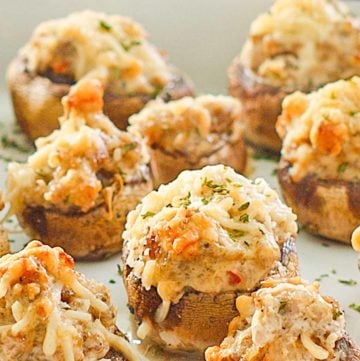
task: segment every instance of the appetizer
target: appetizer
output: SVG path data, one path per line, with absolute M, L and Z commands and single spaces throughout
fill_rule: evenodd
M 137 112 L 150 100 L 158 96 L 167 100 L 179 98 L 193 93 L 192 84 L 173 67 L 169 65 L 163 55 L 147 39 L 147 34 L 141 26 L 129 18 L 90 11 L 83 11 L 64 18 L 47 21 L 37 27 L 28 43 L 21 49 L 18 55 L 9 66 L 7 76 L 8 84 L 17 120 L 22 129 L 32 140 L 50 133 L 59 126 L 58 119 L 63 113 L 61 99 L 70 91 L 70 86 L 85 77 L 101 79 L 105 88 L 104 97 L 104 111 L 118 128 L 125 129 L 129 115 Z
M 139 134 L 145 138 L 151 157 L 151 169 L 155 186 L 172 181 L 182 171 L 188 169 L 198 169 L 209 164 L 224 164 L 232 167 L 239 172 L 243 172 L 246 164 L 246 150 L 243 139 L 243 125 L 241 121 L 241 104 L 235 99 L 230 97 L 205 95 L 194 99 L 189 97 L 167 103 L 160 99 L 151 102 L 139 113 L 129 119 L 130 124 L 129 131 Z
M 230 322 L 228 335 L 220 345 L 208 348 L 205 354 L 206 361 L 306 361 L 326 360 L 351 361 L 360 360 L 360 350 L 351 340 L 345 330 L 345 319 L 338 303 L 332 299 L 319 295 L 319 283 L 309 284 L 297 278 L 284 283 L 274 282 L 270 280 L 266 282 L 261 289 L 249 296 L 241 296 L 235 301 L 239 315 Z
M 253 182 L 236 173 L 229 167 L 218 165 L 205 167 L 201 170 L 183 171 L 176 180 L 148 194 L 133 212 L 129 213 L 124 234 L 123 273 L 130 309 L 141 324 L 137 334 L 141 339 L 146 337 L 170 349 L 203 351 L 206 347 L 220 342 L 225 336 L 228 323 L 236 314 L 235 302 L 237 295 L 253 291 L 259 286 L 260 282 L 271 274 L 275 274 L 279 277 L 287 277 L 298 273 L 294 238 L 297 232 L 296 217 L 280 200 L 277 194 L 260 178 Z
M 87 278 L 83 275 L 75 272 L 73 259 L 60 248 L 51 248 L 38 241 L 32 241 L 20 252 L 0 257 L 0 360 L 5 361 L 36 361 L 40 360 L 57 361 L 107 360 L 112 361 L 137 361 L 142 360 L 141 356 L 136 352 L 116 326 L 116 308 L 110 304 L 110 291 L 103 285 Z
M 84 79 L 72 88 L 68 96 L 63 99 L 65 115 L 60 119 L 61 128 L 45 138 L 39 138 L 36 142 L 36 152 L 30 156 L 26 164 L 10 163 L 8 169 L 8 198 L 11 204 L 11 210 L 17 217 L 21 226 L 28 235 L 52 246 L 61 246 L 72 256 L 79 259 L 96 259 L 108 256 L 122 249 L 122 235 L 127 213 L 136 206 L 140 199 L 153 188 L 148 167 L 149 158 L 144 144 L 132 135 L 119 129 L 102 113 L 103 101 L 103 90 L 99 81 L 92 79 Z
M 229 70 L 230 93 L 242 101 L 244 108 L 244 120 L 246 124 L 245 135 L 248 141 L 257 147 L 271 152 L 278 153 L 281 147 L 281 142 L 275 131 L 275 124 L 281 109 L 281 104 L 284 97 L 297 90 L 308 92 L 315 90 L 327 83 L 360 75 L 360 29 L 358 20 L 353 16 L 343 2 L 335 0 L 276 0 L 268 12 L 259 16 L 252 24 L 249 37 L 244 46 L 240 55 L 235 58 Z
M 351 232 L 360 224 L 360 157 L 360 77 L 355 77 L 347 81 L 339 81 L 328 85 L 313 93 L 306 95 L 298 91 L 284 99 L 283 111 L 277 123 L 277 130 L 279 135 L 283 140 L 280 165 L 278 175 L 281 187 L 285 200 L 298 216 L 299 221 L 311 232 L 328 238 L 350 243 Z
M 7 233 L 4 228 L 3 229 L 1 222 L 0 225 L 0 257 L 10 252 Z M 5 204 L 4 204 L 2 192 L 0 190 L 0 212 L 5 206 Z

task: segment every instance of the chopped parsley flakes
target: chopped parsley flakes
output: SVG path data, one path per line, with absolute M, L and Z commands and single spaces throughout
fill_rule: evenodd
M 339 283 L 350 286 L 354 286 L 357 285 L 357 281 L 350 279 L 349 280 L 339 279 Z
M 141 215 L 142 218 L 145 219 L 150 218 L 148 217 L 152 217 L 156 214 L 155 213 L 148 211 L 146 213 Z
M 109 31 L 112 29 L 112 26 L 105 21 L 104 20 L 100 20 L 99 23 L 99 25 L 102 30 Z

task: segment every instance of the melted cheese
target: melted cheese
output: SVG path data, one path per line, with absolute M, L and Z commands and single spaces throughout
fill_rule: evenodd
M 328 360 L 330 355 L 332 360 L 340 360 L 340 355 L 336 350 L 336 342 L 345 335 L 344 325 L 345 321 L 338 304 L 328 298 L 322 297 L 319 293 L 319 284 L 308 285 L 303 281 L 296 279 L 285 283 L 273 283 L 270 287 L 262 288 L 246 299 L 242 295 L 241 306 L 239 310 L 240 314 L 230 323 L 229 333 L 220 346 L 211 347 L 206 352 L 206 361 L 223 361 L 230 359 L 248 361 L 252 360 L 305 361 Z M 250 314 L 242 312 L 244 308 L 252 310 Z
M 113 308 L 109 303 L 109 291 L 103 286 L 87 280 L 75 272 L 72 258 L 59 248 L 52 248 L 43 245 L 37 241 L 32 241 L 25 249 L 15 254 L 7 255 L 0 258 L 0 275 L 1 279 L 0 294 L 0 358 L 5 361 L 11 361 L 16 359 L 15 355 L 21 353 L 28 361 L 43 359 L 63 359 L 67 361 L 94 360 L 100 360 L 104 357 L 110 346 L 121 353 L 130 361 L 142 359 L 127 341 L 114 333 L 116 329 L 115 322 L 116 315 Z M 9 348 L 17 337 L 21 337 L 25 341 Z M 34 288 L 38 290 L 35 294 L 30 290 Z
M 314 93 L 307 95 L 297 92 L 284 99 L 282 113 L 277 123 L 277 129 L 279 134 L 283 139 L 282 158 L 290 163 L 290 173 L 294 181 L 298 181 L 308 174 L 314 174 L 324 179 L 339 179 L 351 181 L 359 181 L 360 167 L 360 78 L 355 77 L 347 81 L 339 81 L 328 85 Z
M 360 29 L 358 20 L 351 15 L 345 4 L 337 0 L 276 0 L 268 13 L 260 15 L 254 22 L 251 27 L 249 39 L 243 49 L 241 56 L 242 63 L 249 67 L 268 84 L 293 90 L 309 91 L 329 82 L 344 78 L 348 78 L 360 73 Z
M 141 112 L 130 117 L 129 122 L 131 125 L 129 131 L 135 134 L 140 134 L 145 138 L 149 148 L 159 148 L 170 154 L 186 154 L 187 158 L 194 161 L 206 156 L 221 148 L 227 142 L 237 142 L 242 135 L 243 127 L 241 121 L 241 104 L 234 98 L 223 96 L 215 96 L 207 95 L 194 98 L 186 97 L 179 100 L 166 103 L 160 99 L 149 103 Z
M 128 250 L 126 262 L 132 269 L 136 277 L 141 278 L 143 286 L 147 289 L 154 285 L 164 302 L 157 314 L 162 320 L 169 301 L 176 303 L 181 298 L 186 287 L 190 287 L 200 292 L 215 293 L 230 290 L 252 290 L 280 259 L 280 248 L 283 241 L 296 234 L 297 228 L 294 215 L 289 208 L 282 204 L 277 194 L 261 178 L 253 182 L 237 174 L 231 168 L 220 165 L 206 167 L 201 170 L 184 172 L 174 181 L 147 195 L 133 212 L 129 214 L 124 234 L 125 246 Z
M 61 120 L 61 128 L 55 131 L 46 138 L 39 138 L 36 142 L 36 152 L 30 156 L 26 164 L 10 163 L 9 167 L 8 182 L 9 198 L 14 213 L 18 213 L 26 204 L 39 205 L 48 208 L 54 207 L 65 212 L 75 209 L 85 212 L 102 203 L 106 204 L 111 216 L 111 194 L 122 192 L 124 184 L 135 182 L 149 181 L 148 166 L 149 157 L 145 145 L 141 140 L 126 132 L 118 130 L 102 112 L 102 101 L 103 89 L 98 81 L 85 79 L 76 84 L 64 100 L 65 115 Z
M 100 73 L 106 76 L 106 83 L 118 91 L 129 93 L 135 92 L 148 94 L 154 92 L 168 83 L 171 79 L 170 69 L 163 57 L 155 47 L 147 41 L 145 32 L 140 25 L 129 18 L 90 11 L 85 11 L 72 14 L 65 18 L 47 21 L 39 25 L 34 32 L 29 42 L 21 51 L 21 55 L 26 59 L 28 69 L 39 74 L 45 74 L 49 71 L 60 76 L 65 75 L 77 81 L 85 77 L 99 76 Z

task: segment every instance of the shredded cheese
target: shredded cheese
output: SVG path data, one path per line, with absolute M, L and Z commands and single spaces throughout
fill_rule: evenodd
M 73 260 L 60 248 L 52 248 L 43 245 L 37 241 L 31 241 L 25 249 L 17 253 L 0 257 L 0 276 L 2 283 L 2 293 L 0 297 L 0 313 L 2 317 L 0 321 L 0 359 L 6 361 L 13 361 L 18 354 L 22 354 L 28 361 L 35 361 L 46 357 L 68 361 L 93 360 L 100 360 L 105 356 L 109 348 L 113 348 L 120 353 L 130 361 L 141 360 L 130 344 L 121 336 L 116 335 L 115 314 L 114 307 L 109 304 L 109 291 L 103 286 L 92 281 L 87 280 L 81 275 L 75 272 Z M 25 341 L 14 343 L 20 337 Z
M 344 316 L 336 302 L 319 294 L 319 288 L 317 284 L 309 285 L 305 281 L 297 279 L 291 279 L 286 282 L 282 281 L 267 282 L 267 285 L 261 288 L 250 296 L 240 296 L 237 301 L 239 308 L 239 315 L 229 324 L 229 333 L 220 346 L 209 347 L 205 354 L 206 361 L 224 361 L 230 359 L 248 361 L 256 359 L 262 360 L 266 353 L 266 359 L 279 361 L 328 360 L 331 354 L 331 359 L 338 360 L 341 355 L 341 350 L 336 349 L 337 343 L 345 334 L 345 323 Z
M 37 205 L 46 208 L 56 209 L 65 213 L 76 210 L 85 213 L 101 205 L 105 205 L 110 219 L 114 218 L 112 201 L 111 197 L 124 192 L 124 185 L 146 182 L 150 182 L 150 178 L 148 166 L 149 156 L 144 143 L 139 139 L 128 133 L 120 130 L 102 113 L 103 99 L 103 89 L 99 81 L 86 79 L 77 83 L 63 101 L 65 114 L 61 121 L 61 128 L 44 138 L 39 138 L 36 142 L 36 152 L 30 156 L 25 164 L 10 163 L 8 170 L 8 198 L 11 204 L 12 213 L 21 215 L 23 209 L 29 204 L 33 207 Z
M 201 170 L 182 172 L 176 180 L 148 194 L 133 212 L 129 213 L 124 234 L 126 262 L 136 277 L 141 279 L 146 290 L 155 287 L 163 302 L 156 313 L 159 323 L 166 318 L 169 303 L 177 303 L 181 298 L 186 287 L 190 287 L 200 292 L 213 293 L 235 290 L 252 290 L 280 259 L 282 242 L 296 234 L 297 228 L 294 214 L 280 200 L 277 194 L 262 180 L 251 181 L 235 173 L 231 168 L 219 165 L 206 167 Z
M 103 78 L 108 87 L 130 94 L 134 92 L 151 94 L 167 84 L 172 79 L 171 70 L 160 52 L 151 44 L 147 40 L 147 35 L 140 25 L 129 18 L 90 11 L 85 11 L 74 13 L 65 18 L 52 20 L 41 23 L 35 30 L 30 40 L 19 53 L 26 61 L 28 70 L 45 76 L 49 74 L 66 79 L 71 82 L 86 78 Z
M 294 181 L 299 181 L 307 175 L 313 174 L 324 179 L 339 179 L 349 181 L 357 181 L 360 170 L 360 117 L 360 77 L 355 77 L 346 81 L 342 80 L 327 85 L 319 90 L 308 95 L 298 92 L 286 97 L 283 103 L 283 109 L 277 123 L 277 131 L 283 139 L 282 158 L 290 164 L 290 173 Z
M 269 11 L 261 15 L 252 23 L 249 37 L 242 51 L 241 62 L 252 69 L 265 83 L 291 90 L 310 91 L 330 82 L 360 74 L 360 63 L 359 59 L 360 49 L 360 30 L 359 21 L 351 13 L 344 2 L 336 0 L 276 0 Z

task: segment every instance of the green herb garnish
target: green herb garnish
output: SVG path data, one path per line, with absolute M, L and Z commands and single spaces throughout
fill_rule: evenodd
M 149 211 L 147 212 L 146 213 L 141 215 L 142 218 L 145 219 L 150 218 L 148 217 L 152 217 L 156 214 L 154 213 Z
M 343 313 L 339 310 L 333 310 L 333 320 L 337 320 Z
M 99 23 L 100 28 L 106 31 L 110 31 L 112 28 L 112 26 L 105 21 L 104 20 L 100 20 Z
M 12 139 L 10 139 L 7 135 L 3 135 L 2 137 L 1 135 L 1 143 L 4 149 L 5 148 L 12 148 L 22 153 L 28 153 L 29 151 L 29 150 L 16 142 Z M 5 161 L 4 157 L 3 158 Z
M 126 153 L 137 148 L 138 144 L 137 142 L 132 142 L 127 144 L 122 147 L 123 152 Z
M 229 233 L 230 238 L 234 239 L 239 238 L 245 235 L 245 232 L 240 230 L 227 230 L 228 235 Z
M 343 162 L 345 163 L 342 163 L 338 166 L 337 171 L 340 174 L 344 173 L 348 167 L 349 165 L 349 163 L 347 162 Z
M 132 47 L 136 46 L 141 45 L 141 42 L 139 41 L 131 41 L 130 43 L 126 44 L 121 42 L 121 46 L 122 46 L 124 50 L 128 52 Z
M 280 301 L 280 304 L 278 312 L 281 313 L 283 312 L 286 307 L 288 303 L 287 301 Z
M 360 305 L 353 303 L 349 305 L 349 309 L 350 308 L 355 311 L 359 313 L 360 313 Z
M 190 190 L 187 195 L 179 199 L 180 203 L 180 207 L 181 206 L 185 208 L 187 208 L 190 204 L 191 203 L 190 198 L 191 195 Z
M 224 185 L 220 184 L 215 184 L 213 180 L 209 180 L 205 177 L 202 183 L 202 186 L 205 186 L 212 190 L 213 192 L 218 194 L 223 195 L 229 194 L 229 191 Z
M 122 276 L 123 274 L 123 272 L 121 268 L 120 264 L 117 264 L 117 269 L 118 275 Z
M 109 282 L 110 284 L 114 284 L 117 282 L 113 279 L 110 279 Z
M 249 221 L 249 215 L 246 213 L 245 213 L 241 215 L 239 219 L 240 221 L 240 222 L 244 223 L 248 223 Z
M 320 282 L 323 280 L 323 279 L 329 277 L 329 275 L 327 274 L 323 274 L 321 275 L 314 280 Z
M 349 280 L 339 279 L 339 281 L 338 279 L 339 283 L 350 286 L 354 286 L 357 285 L 357 281 L 350 279 Z
M 248 209 L 248 208 L 250 204 L 250 202 L 245 202 L 247 203 L 243 203 L 238 209 L 238 211 L 242 211 Z

